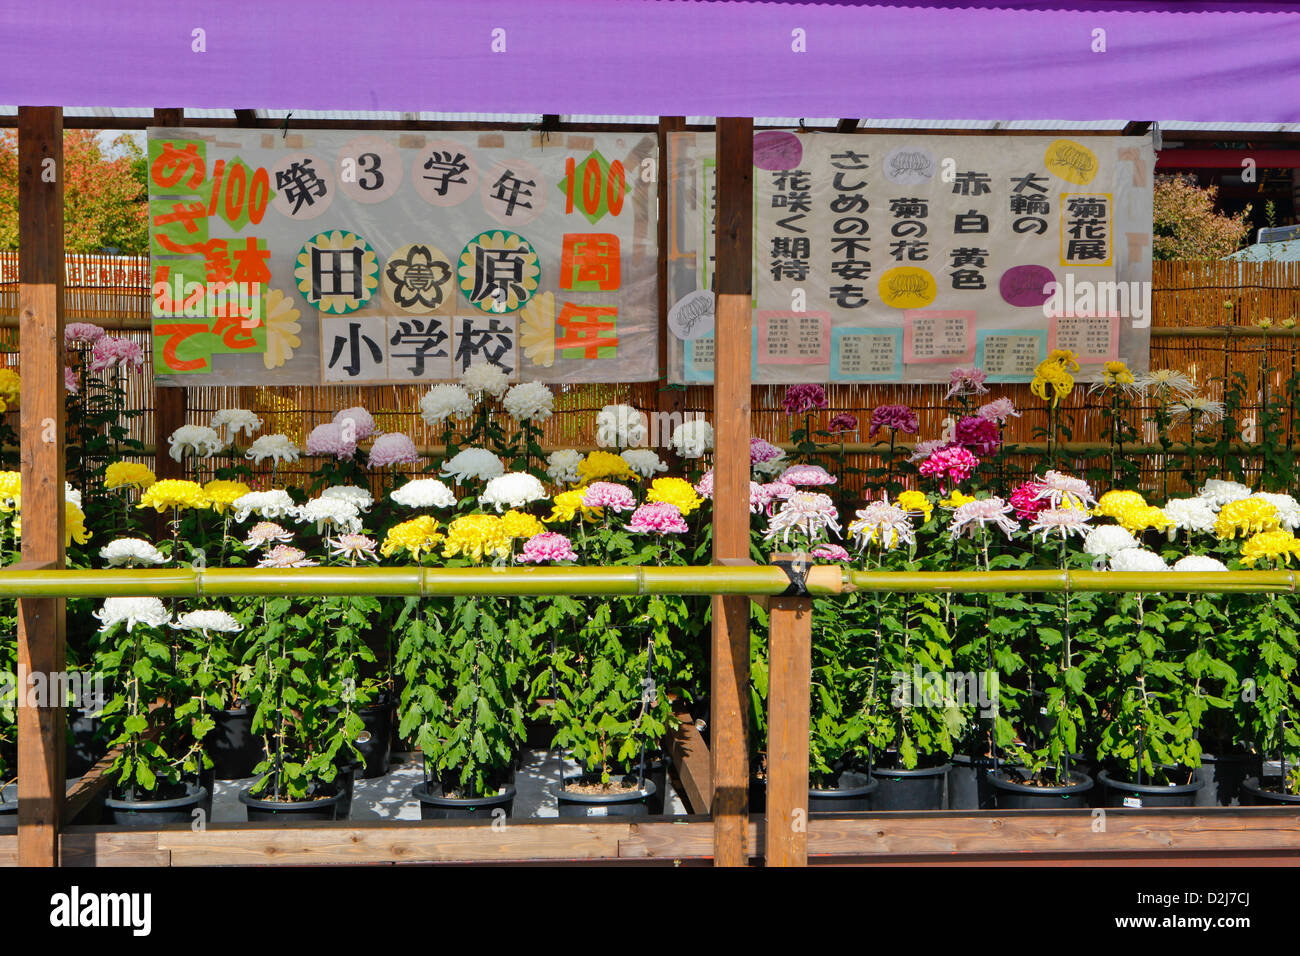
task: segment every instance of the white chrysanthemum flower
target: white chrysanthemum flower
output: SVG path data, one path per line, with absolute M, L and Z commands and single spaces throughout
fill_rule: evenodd
M 169 454 L 177 462 L 182 461 L 184 455 L 188 453 L 200 458 L 209 458 L 218 453 L 225 447 L 225 443 L 214 429 L 207 426 L 197 425 L 184 425 L 174 431 L 167 440 L 171 448 Z
M 1233 481 L 1214 479 L 1209 479 L 1202 486 L 1197 495 L 1206 500 L 1216 511 L 1230 502 L 1246 498 L 1252 494 L 1252 490 L 1246 485 Z
M 1084 552 L 1099 559 L 1105 559 L 1122 550 L 1139 548 L 1139 543 L 1131 532 L 1117 525 L 1102 525 L 1094 528 L 1088 532 L 1083 543 Z
M 1097 504 L 1097 500 L 1089 484 L 1082 479 L 1071 476 L 1055 470 L 1048 470 L 1042 478 L 1037 480 L 1040 488 L 1035 496 L 1035 500 L 1048 500 L 1050 509 L 1060 509 L 1064 506 L 1082 510 Z
M 554 394 L 548 386 L 539 382 L 528 382 L 515 385 L 509 389 L 502 402 L 503 408 L 509 415 L 518 420 L 544 421 L 552 416 L 554 407 Z
M 1171 569 L 1160 555 L 1143 548 L 1126 548 L 1112 554 L 1109 559 L 1109 567 L 1111 571 L 1130 572 L 1144 572 L 1167 571 Z
M 493 505 L 499 513 L 509 508 L 524 508 L 528 503 L 546 498 L 546 492 L 541 482 L 531 474 L 520 472 L 513 472 L 491 478 L 487 483 L 483 494 L 479 498 L 480 505 Z
M 1194 395 L 1195 387 L 1186 374 L 1181 371 L 1170 369 L 1162 369 L 1138 374 L 1135 379 L 1135 388 L 1144 393 L 1152 395 L 1156 400 L 1164 402 L 1180 400 Z
M 251 492 L 236 499 L 232 503 L 235 522 L 243 522 L 253 513 L 262 518 L 271 519 L 292 516 L 295 512 L 296 506 L 286 490 L 279 489 Z
M 250 438 L 262 426 L 263 420 L 252 411 L 238 408 L 217 410 L 211 419 L 210 426 L 214 429 L 228 428 L 231 439 L 241 431 Z
M 428 478 L 413 479 L 391 493 L 392 500 L 404 506 L 414 508 L 453 507 L 458 503 L 455 495 L 441 480 Z
M 499 366 L 489 363 L 472 363 L 460 376 L 461 384 L 476 399 L 486 394 L 499 398 L 504 395 L 509 387 L 509 377 L 507 372 Z
M 222 610 L 202 609 L 187 612 L 178 616 L 172 627 L 200 631 L 206 634 L 215 632 L 220 633 L 236 633 L 243 630 L 243 626 L 231 614 Z
M 966 534 L 975 537 L 976 528 L 982 531 L 990 525 L 1002 531 L 1009 540 L 1020 525 L 1014 515 L 1012 506 L 999 497 L 993 496 L 988 498 L 967 502 L 959 506 L 953 513 L 949 528 L 950 537 L 954 540 Z
M 167 560 L 151 542 L 137 538 L 119 538 L 108 543 L 100 549 L 99 554 L 109 567 L 131 567 L 163 564 Z
M 129 631 L 133 631 L 136 625 L 163 627 L 170 621 L 170 615 L 162 601 L 156 598 L 146 597 L 108 597 L 94 615 L 101 623 L 100 631 L 106 631 L 118 623 L 124 623 Z
M 914 545 L 916 541 L 910 515 L 905 509 L 884 499 L 870 502 L 863 509 L 859 509 L 848 526 L 848 531 L 861 550 L 874 544 L 888 551 L 900 545 Z
M 557 485 L 576 484 L 579 480 L 578 467 L 585 458 L 580 452 L 570 449 L 563 449 L 552 452 L 548 457 L 546 471 L 549 478 Z
M 644 479 L 652 478 L 656 473 L 667 471 L 667 464 L 660 459 L 657 453 L 649 449 L 629 449 L 622 452 L 621 456 L 628 464 L 632 471 Z
M 1224 563 L 1210 556 L 1198 555 L 1187 555 L 1176 562 L 1171 570 L 1178 572 L 1219 572 L 1228 570 Z
M 645 414 L 630 405 L 606 405 L 596 414 L 597 442 L 601 447 L 629 448 L 645 445 L 648 435 L 648 420 Z
M 1274 506 L 1277 510 L 1279 524 L 1286 530 L 1294 531 L 1300 528 L 1300 504 L 1292 495 L 1283 493 L 1257 492 L 1248 497 L 1263 501 Z
M 1221 402 L 1214 401 L 1206 397 L 1193 395 L 1181 401 L 1172 403 L 1169 407 L 1171 414 L 1171 423 L 1178 423 L 1185 419 L 1192 420 L 1196 430 L 1222 421 L 1225 415 L 1225 405 Z
M 69 482 L 65 481 L 65 500 L 74 504 L 79 509 L 83 509 L 82 500 L 82 496 L 81 492 L 73 487 Z
M 754 462 L 751 467 L 752 474 L 758 478 L 767 479 L 783 473 L 789 466 L 788 455 L 784 449 L 780 449 L 780 454 L 768 461 Z
M 1170 522 L 1167 532 L 1168 540 L 1175 541 L 1178 531 L 1203 533 L 1213 531 L 1216 519 L 1215 511 L 1203 497 L 1169 499 L 1162 510 Z
M 294 518 L 300 523 L 315 523 L 318 532 L 323 533 L 327 527 L 345 532 L 357 533 L 361 530 L 360 512 L 356 504 L 346 499 L 338 498 L 316 497 L 295 509 Z
M 1090 516 L 1087 511 L 1073 507 L 1065 508 L 1049 508 L 1038 513 L 1028 530 L 1032 533 L 1041 533 L 1043 543 L 1051 535 L 1058 534 L 1064 542 L 1073 534 L 1083 536 L 1088 533 Z
M 347 501 L 352 504 L 361 512 L 367 512 L 374 502 L 374 498 L 369 490 L 364 488 L 346 485 L 330 486 L 321 491 L 319 497 L 326 498 L 332 498 Z
M 449 477 L 461 483 L 471 479 L 486 481 L 504 473 L 504 465 L 500 458 L 485 449 L 477 448 L 466 448 L 444 463 L 440 473 L 445 477 Z
M 301 452 L 299 447 L 285 434 L 274 434 L 257 437 L 251 444 L 245 453 L 245 457 L 252 460 L 255 464 L 259 464 L 270 458 L 277 466 L 282 463 L 291 463 L 297 461 Z
M 440 425 L 450 419 L 463 420 L 468 418 L 473 414 L 475 403 L 468 391 L 460 385 L 452 384 L 441 384 L 433 386 L 421 399 L 419 404 L 423 420 L 430 426 Z
M 714 448 L 714 432 L 712 426 L 704 419 L 693 419 L 683 423 L 675 429 L 671 437 L 671 443 L 680 456 L 686 458 L 697 458 Z
M 795 492 L 784 500 L 779 510 L 770 516 L 765 538 L 774 540 L 779 537 L 783 545 L 788 545 L 792 535 L 803 535 L 809 544 L 816 544 L 821 536 L 828 531 L 840 537 L 838 513 L 830 496 L 816 492 Z

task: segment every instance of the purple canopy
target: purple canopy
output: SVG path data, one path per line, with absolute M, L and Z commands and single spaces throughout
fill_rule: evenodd
M 1079 119 L 1300 122 L 1300 8 L 1286 3 L 1067 2 L 1035 3 L 718 2 L 714 0 L 332 0 L 97 0 L 0 0 L 0 102 L 19 105 L 366 110 L 588 114 L 1075 120 Z M 196 30 L 201 30 L 205 52 L 194 52 Z

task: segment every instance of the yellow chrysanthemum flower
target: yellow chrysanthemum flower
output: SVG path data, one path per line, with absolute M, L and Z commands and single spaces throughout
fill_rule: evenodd
M 21 490 L 21 476 L 19 471 L 2 471 L 0 475 L 0 501 L 13 501 L 19 497 Z
M 634 477 L 634 473 L 625 459 L 618 454 L 598 450 L 589 453 L 579 464 L 577 470 L 581 484 L 587 484 L 594 481 Z
M 478 562 L 487 557 L 509 558 L 511 551 L 511 538 L 506 534 L 503 518 L 493 515 L 480 514 L 463 516 L 452 521 L 449 526 L 443 553 L 444 557 L 450 558 L 462 555 Z
M 680 478 L 666 477 L 654 479 L 646 498 L 647 502 L 675 504 L 684 516 L 699 508 L 705 500 L 697 494 L 690 482 Z
M 1051 387 L 1050 405 L 1054 407 L 1073 390 L 1074 380 L 1070 372 L 1079 370 L 1077 358 L 1071 350 L 1054 350 L 1045 360 L 1036 367 L 1034 377 L 1030 384 L 1031 392 L 1044 401 L 1049 401 L 1048 388 Z
M 1163 531 L 1172 523 L 1162 509 L 1149 505 L 1123 507 L 1115 517 L 1118 523 L 1127 530 L 1135 534 L 1148 530 Z
M 943 507 L 947 509 L 955 510 L 962 505 L 977 500 L 974 496 L 967 495 L 954 488 L 950 496 L 940 500 L 939 504 Z
M 400 523 L 389 530 L 380 549 L 383 556 L 390 556 L 399 551 L 405 551 L 417 561 L 423 552 L 432 552 L 437 544 L 444 540 L 444 536 L 439 530 L 439 522 L 430 516 L 423 515 L 413 519 Z
M 1261 559 L 1281 562 L 1290 565 L 1291 557 L 1300 554 L 1300 541 L 1289 531 L 1275 530 L 1257 533 L 1247 540 L 1242 547 L 1241 561 L 1244 565 L 1252 566 Z
M 510 539 L 529 538 L 546 530 L 543 524 L 535 516 L 512 509 L 501 516 L 502 529 Z
M 7 408 L 19 408 L 20 392 L 21 383 L 19 374 L 10 368 L 0 368 L 0 396 Z
M 71 546 L 74 541 L 81 544 L 87 544 L 92 534 L 85 526 L 85 517 L 82 511 L 74 502 L 65 500 L 65 547 Z M 16 538 L 21 538 L 21 511 L 15 510 L 13 525 Z
M 1119 386 L 1132 385 L 1136 382 L 1132 373 L 1123 361 L 1109 361 L 1104 364 L 1104 385 L 1114 385 Z
M 1104 516 L 1118 519 L 1126 510 L 1147 506 L 1147 502 L 1141 494 L 1135 491 L 1123 490 L 1111 490 L 1102 495 L 1093 511 L 1094 516 Z
M 1229 502 L 1222 507 L 1217 516 L 1214 528 L 1215 533 L 1221 540 L 1254 534 L 1277 531 L 1279 527 L 1279 516 L 1276 506 L 1266 501 L 1254 498 L 1246 498 Z
M 204 509 L 210 507 L 210 500 L 202 487 L 193 481 L 174 479 L 166 479 L 154 483 L 142 494 L 139 508 L 153 507 L 160 513 L 172 508 L 182 509 Z
M 111 489 L 126 486 L 136 486 L 143 490 L 155 483 L 157 479 L 152 470 L 143 464 L 130 462 L 114 462 L 107 466 L 104 483 L 106 488 Z
M 564 522 L 571 521 L 580 511 L 585 519 L 592 520 L 601 516 L 603 509 L 585 507 L 582 502 L 586 491 L 586 485 L 578 488 L 556 494 L 552 499 L 552 513 L 543 519 L 547 523 Z
M 244 482 L 225 480 L 211 480 L 203 486 L 203 491 L 207 495 L 211 509 L 223 515 L 236 499 L 250 493 L 251 489 Z
M 899 494 L 896 504 L 910 513 L 922 516 L 923 522 L 927 522 L 932 518 L 933 507 L 928 498 L 922 491 L 908 490 Z

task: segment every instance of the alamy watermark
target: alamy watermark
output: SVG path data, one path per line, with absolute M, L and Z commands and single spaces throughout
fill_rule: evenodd
M 1148 281 L 1111 281 L 1075 280 L 1073 274 L 1067 272 L 1063 282 L 1047 282 L 1041 290 L 1048 297 L 1042 304 L 1043 315 L 1047 318 L 1078 317 L 1089 318 L 1101 316 L 1131 320 L 1133 328 L 1147 328 L 1151 325 L 1152 305 L 1152 283 Z
M 229 316 L 238 319 L 242 328 L 256 328 L 261 325 L 264 289 L 259 282 L 229 281 L 203 282 L 185 281 L 183 275 L 175 274 L 170 281 L 158 281 L 153 284 L 153 315 L 157 317 L 186 318 L 203 318 Z
M 995 671 L 947 672 L 923 671 L 918 663 L 911 672 L 895 671 L 892 676 L 891 704 L 896 707 L 964 707 L 974 705 L 979 708 L 979 716 L 989 718 L 996 716 L 998 699 L 998 676 Z
M 97 716 L 108 701 L 103 675 L 80 672 L 36 672 L 17 676 L 11 671 L 0 671 L 0 707 L 66 707 L 84 710 L 88 716 Z

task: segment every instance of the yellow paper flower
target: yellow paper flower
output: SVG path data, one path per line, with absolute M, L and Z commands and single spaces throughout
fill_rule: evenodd
M 300 312 L 294 305 L 294 301 L 280 290 L 272 289 L 267 294 L 265 302 L 266 348 L 263 357 L 264 368 L 271 369 L 280 367 L 293 357 L 294 349 L 301 347 L 301 333 Z
M 512 509 L 501 516 L 502 530 L 510 539 L 529 538 L 546 530 L 543 524 L 535 516 Z
M 437 544 L 444 540 L 444 536 L 439 530 L 439 522 L 430 516 L 423 515 L 416 518 L 400 523 L 389 530 L 380 549 L 383 556 L 390 556 L 399 551 L 405 551 L 417 561 L 423 552 L 432 552 Z
M 1242 547 L 1241 561 L 1244 565 L 1252 566 L 1261 559 L 1278 560 L 1289 565 L 1292 557 L 1300 553 L 1300 541 L 1289 531 L 1275 530 L 1257 533 L 1247 540 Z
M 212 480 L 203 486 L 203 491 L 207 495 L 211 508 L 219 514 L 224 514 L 234 501 L 246 494 L 250 493 L 251 489 L 244 482 L 224 480 Z
M 1125 511 L 1139 507 L 1145 507 L 1147 503 L 1142 495 L 1136 491 L 1120 490 L 1111 490 L 1102 495 L 1093 511 L 1094 516 L 1104 516 L 1118 519 Z
M 114 462 L 107 466 L 104 483 L 106 488 L 111 489 L 126 486 L 136 486 L 143 490 L 155 483 L 157 479 L 152 470 L 143 464 L 130 462 Z
M 692 485 L 684 479 L 672 477 L 655 478 L 646 497 L 647 502 L 666 503 L 677 506 L 684 516 L 699 508 L 705 500 L 695 492 Z
M 7 408 L 18 408 L 20 400 L 20 390 L 21 382 L 19 374 L 10 368 L 0 368 L 0 397 Z
M 928 522 L 932 518 L 933 507 L 928 498 L 922 491 L 911 490 L 901 492 L 896 502 L 897 505 L 910 513 L 923 516 L 923 522 Z
M 583 485 L 591 482 L 616 478 L 634 478 L 634 473 L 627 462 L 621 455 L 597 450 L 588 454 L 578 465 L 578 476 Z
M 1279 530 L 1279 516 L 1276 506 L 1266 501 L 1254 498 L 1246 498 L 1229 502 L 1222 507 L 1217 516 L 1214 528 L 1215 533 L 1221 540 L 1265 532 L 1271 532 Z
M 173 479 L 165 479 L 152 484 L 141 496 L 140 508 L 153 507 L 160 513 L 172 508 L 182 509 L 204 509 L 210 507 L 210 502 L 203 488 L 193 481 Z
M 976 500 L 975 496 L 966 495 L 955 488 L 949 497 L 940 500 L 939 504 L 943 507 L 947 509 L 955 510 L 962 505 Z
M 602 515 L 603 509 L 586 507 L 582 503 L 586 490 L 585 486 L 556 494 L 552 499 L 552 513 L 543 519 L 546 523 L 565 522 L 570 521 L 580 512 L 585 520 L 594 520 Z
M 480 514 L 463 516 L 453 520 L 449 526 L 443 553 L 444 557 L 450 558 L 462 555 L 478 562 L 487 557 L 509 558 L 511 551 L 511 539 L 505 531 L 503 519 L 497 516 Z

